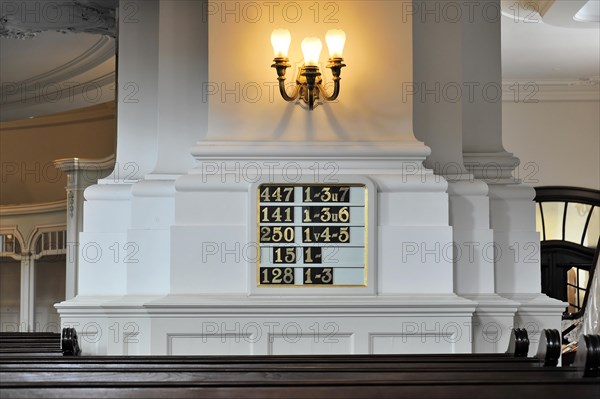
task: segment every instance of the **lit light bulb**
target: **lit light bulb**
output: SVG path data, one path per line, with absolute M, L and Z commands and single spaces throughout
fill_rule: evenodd
M 301 42 L 302 51 L 304 55 L 304 64 L 307 66 L 314 66 L 318 65 L 320 55 L 322 48 L 322 43 L 320 39 L 312 37 L 307 37 Z
M 326 35 L 326 40 L 330 55 L 331 58 L 342 58 L 345 43 L 346 39 L 346 35 L 344 31 L 340 30 L 329 30 Z
M 275 29 L 272 33 L 271 38 L 271 42 L 273 47 L 274 53 L 276 58 L 284 57 L 287 58 L 290 45 L 291 41 L 291 35 L 289 30 L 283 29 Z

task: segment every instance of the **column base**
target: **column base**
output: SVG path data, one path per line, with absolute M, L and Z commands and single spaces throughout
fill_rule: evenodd
M 478 304 L 473 319 L 473 353 L 501 353 L 507 351 L 511 330 L 515 324 L 514 321 L 519 304 L 518 302 L 509 300 L 496 294 L 491 293 L 489 294 L 461 294 L 461 296 Z
M 296 354 L 366 354 L 403 353 L 472 353 L 471 326 L 475 303 L 452 294 L 442 295 L 406 295 L 371 297 L 301 298 L 297 297 L 275 298 L 262 298 L 226 295 L 209 296 L 201 295 L 172 295 L 161 297 L 79 297 L 56 305 L 61 317 L 63 327 L 75 327 L 80 338 L 83 355 L 273 355 Z
M 565 309 L 568 304 L 559 300 L 554 299 L 540 293 L 520 294 L 511 293 L 507 294 L 500 293 L 499 295 L 518 303 L 518 308 L 513 325 L 518 328 L 525 328 L 528 332 L 530 343 L 529 352 L 528 356 L 534 356 L 537 352 L 540 334 L 543 329 L 556 329 L 561 331 L 561 325 L 562 315 Z

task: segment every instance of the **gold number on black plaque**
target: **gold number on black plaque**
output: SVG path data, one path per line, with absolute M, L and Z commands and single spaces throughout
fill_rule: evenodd
M 349 241 L 350 240 L 349 227 L 342 227 L 341 226 L 340 231 L 338 238 L 340 243 L 345 243 Z
M 350 190 L 350 187 L 341 187 L 339 191 L 340 196 L 339 199 L 340 202 L 345 202 L 346 200 L 346 198 Z
M 265 226 L 260 229 L 261 234 L 260 241 L 263 242 L 285 242 L 290 243 L 294 242 L 295 236 L 295 232 L 294 227 L 287 227 L 275 226 L 271 227 L 269 226 Z
M 274 262 L 277 263 L 295 263 L 296 261 L 296 253 L 295 248 L 291 247 L 281 248 L 282 247 L 278 248 L 275 248 L 275 258 Z M 282 257 L 282 253 L 283 251 L 284 255 Z
M 261 192 L 260 197 L 263 202 L 289 202 L 293 199 L 294 187 L 289 187 L 281 186 L 275 187 L 272 193 L 269 186 L 266 186 Z
M 271 281 L 274 284 L 278 284 L 282 282 L 281 276 L 282 274 L 282 270 L 278 268 L 274 268 L 272 271 L 273 277 Z
M 339 221 L 345 223 L 349 221 L 350 217 L 349 208 L 347 207 L 342 207 L 338 213 Z
M 311 263 L 313 262 L 312 255 L 312 248 L 310 247 L 304 249 L 304 263 Z
M 263 242 L 268 242 L 270 239 L 270 228 L 268 227 L 261 227 L 260 231 L 261 233 L 260 241 Z
M 333 278 L 333 268 L 304 268 L 304 279 L 303 284 L 332 284 Z
M 321 221 L 325 223 L 330 221 L 332 217 L 329 207 L 325 207 L 321 209 Z
M 305 191 L 305 195 L 304 202 L 312 202 L 311 196 L 311 192 L 310 188 L 305 188 L 304 193 Z
M 283 191 L 284 191 L 285 197 L 285 202 L 290 202 L 290 199 L 294 199 L 292 198 L 291 198 L 293 194 L 294 188 L 292 187 L 285 187 Z
M 308 268 L 305 272 L 305 276 L 304 283 L 308 284 L 312 284 L 311 274 L 312 270 L 313 269 Z
M 289 284 L 293 282 L 294 278 L 293 269 L 291 268 L 287 268 L 285 269 L 284 270 L 283 281 L 287 284 Z
M 262 284 L 293 284 L 294 280 L 294 268 L 273 268 L 269 269 L 265 268 L 262 271 Z M 269 276 L 269 271 L 271 272 L 271 275 Z M 269 281 L 269 277 L 271 278 Z
M 282 207 L 276 206 L 274 207 L 261 207 L 261 213 L 262 215 L 261 222 L 266 223 L 278 222 L 291 223 L 293 222 L 293 207 Z
M 366 188 L 359 184 L 350 183 L 346 185 L 338 184 L 284 184 L 266 184 L 258 186 L 258 206 L 256 218 L 258 222 L 258 232 L 261 254 L 268 254 L 268 264 L 261 266 L 259 260 L 257 280 L 259 284 L 282 287 L 307 285 L 328 287 L 335 285 L 352 286 L 356 278 L 345 278 L 344 274 L 334 276 L 345 265 L 337 265 L 340 261 L 337 252 L 360 247 L 366 255 L 366 244 L 354 243 L 355 239 L 360 236 L 362 230 L 366 232 L 366 221 L 367 207 Z M 360 192 L 365 194 L 364 204 Z M 366 262 L 364 268 L 366 274 Z
M 310 231 L 311 231 L 309 227 L 306 227 L 304 230 L 305 237 L 304 238 L 304 242 L 308 243 L 312 242 L 310 235 Z
M 306 223 L 310 223 L 312 221 L 310 213 L 310 208 L 306 208 L 305 210 L 304 208 L 304 216 L 305 214 L 304 221 Z
M 325 268 L 324 270 L 323 268 L 323 273 L 321 277 L 321 281 L 325 284 L 327 284 L 331 282 L 333 277 L 332 274 L 332 269 L 330 268 Z
M 321 194 L 320 198 L 322 202 L 329 202 L 332 198 L 331 190 L 329 187 L 325 187 L 321 189 Z

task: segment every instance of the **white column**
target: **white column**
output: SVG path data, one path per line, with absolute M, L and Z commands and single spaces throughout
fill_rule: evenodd
M 113 170 L 115 162 L 114 155 L 104 159 L 94 160 L 90 160 L 77 158 L 63 159 L 54 161 L 54 166 L 67 174 L 67 243 L 66 266 L 66 286 L 65 299 L 70 299 L 76 296 L 78 292 L 78 270 L 79 261 L 78 257 L 79 247 L 79 234 L 83 229 L 84 190 L 91 185 L 97 183 L 98 179 L 104 178 Z
M 505 150 L 502 144 L 502 118 L 501 85 L 502 81 L 501 60 L 501 25 L 500 0 L 485 0 L 480 2 L 481 12 L 473 13 L 473 21 L 464 25 L 464 38 L 465 78 L 474 84 L 474 101 L 466 103 L 463 112 L 465 119 L 463 138 L 463 154 L 466 166 L 475 178 L 488 183 L 490 202 L 490 225 L 494 233 L 495 292 L 520 303 L 514 324 L 529 329 L 531 343 L 531 354 L 535 351 L 539 331 L 544 328 L 555 328 L 560 330 L 560 316 L 566 304 L 541 295 L 539 243 L 539 235 L 535 230 L 535 190 L 511 176 L 520 160 Z
M 118 61 L 117 70 L 118 98 L 117 119 L 118 143 L 115 170 L 106 183 L 131 183 L 142 178 L 154 169 L 158 152 L 157 132 L 158 114 L 157 110 L 158 96 L 158 41 L 159 0 L 121 0 L 119 5 L 118 38 Z
M 139 253 L 140 243 L 130 241 L 128 234 L 133 219 L 132 186 L 142 180 L 155 169 L 160 150 L 158 141 L 159 55 L 160 28 L 159 24 L 160 0 L 120 1 L 119 16 L 118 63 L 117 148 L 115 168 L 111 175 L 85 190 L 84 225 L 80 238 L 78 293 L 86 295 L 122 295 L 127 294 L 128 267 L 131 254 Z
M 475 304 L 454 294 L 452 262 L 430 253 L 452 239 L 448 218 L 447 184 L 421 165 L 430 150 L 413 136 L 412 104 L 388 89 L 412 81 L 412 21 L 402 15 L 411 2 L 341 2 L 335 16 L 348 35 L 346 71 L 338 101 L 320 105 L 314 111 L 282 100 L 278 92 L 269 37 L 275 24 L 291 29 L 296 39 L 289 55 L 295 67 L 287 73 L 293 83 L 302 56 L 299 44 L 303 36 L 324 35 L 333 26 L 324 19 L 316 25 L 310 3 L 286 1 L 269 8 L 254 2 L 252 10 L 263 7 L 262 19 L 253 21 L 245 2 L 135 1 L 147 11 L 138 14 L 138 25 L 120 22 L 119 86 L 134 78 L 142 92 L 148 79 L 152 80 L 137 105 L 119 103 L 118 163 L 141 161 L 128 182 L 124 165 L 118 165 L 115 185 L 108 179 L 87 189 L 82 244 L 96 244 L 105 252 L 97 262 L 81 254 L 79 296 L 58 306 L 63 323 L 95 323 L 108 331 L 88 353 L 176 354 L 181 353 L 320 353 L 331 350 L 341 353 L 373 353 L 417 351 L 470 353 L 472 345 L 463 327 L 470 324 Z M 256 245 L 256 195 L 259 183 L 337 183 L 365 182 L 373 214 L 368 219 L 369 277 L 367 286 L 285 293 L 283 298 L 267 289 L 259 292 L 252 278 L 259 263 L 244 255 L 245 246 Z M 339 328 L 339 343 L 333 348 L 305 342 L 289 347 L 282 332 L 261 330 L 259 344 L 233 337 L 228 331 L 237 327 L 297 324 L 306 337 L 315 321 Z M 386 53 L 385 79 L 372 79 L 372 61 Z M 379 30 L 361 29 L 365 13 L 379 21 Z M 114 339 L 124 332 L 138 332 L 136 344 Z M 208 325 L 223 327 L 208 341 L 202 338 Z M 302 8 L 303 22 L 289 22 L 289 12 Z M 217 245 L 222 252 L 208 256 L 205 244 Z M 289 176 L 290 166 L 301 175 L 301 181 Z M 415 338 L 419 332 L 427 336 L 427 342 Z M 115 248 L 122 250 L 115 259 Z
M 448 181 L 450 223 L 453 229 L 453 248 L 454 288 L 455 292 L 478 303 L 473 322 L 473 352 L 504 351 L 508 344 L 509 333 L 517 304 L 494 294 L 493 234 L 489 222 L 488 184 L 474 178 L 465 167 L 463 159 L 463 141 L 476 115 L 469 112 L 473 98 L 469 94 L 469 88 L 477 77 L 472 75 L 472 71 L 481 68 L 479 58 L 471 55 L 476 51 L 469 39 L 470 32 L 469 7 L 465 4 L 457 11 L 463 16 L 458 21 L 443 13 L 446 8 L 446 1 L 427 1 L 414 2 L 415 12 L 413 17 L 415 78 L 413 91 L 415 135 L 431 147 L 431 154 L 424 163 Z
M 158 95 L 155 113 L 161 115 L 157 120 L 157 160 L 152 172 L 132 187 L 131 224 L 127 232 L 127 247 L 135 249 L 135 254 L 127 265 L 127 293 L 134 295 L 165 294 L 170 292 L 171 270 L 171 227 L 175 222 L 175 179 L 194 167 L 194 159 L 190 154 L 190 147 L 206 135 L 208 123 L 208 102 L 202 97 L 208 80 L 208 26 L 206 1 L 181 1 L 161 0 L 159 4 L 159 18 L 154 28 L 158 44 L 157 74 L 158 84 Z M 140 62 L 130 54 L 122 54 L 121 63 Z
M 157 25 L 158 41 L 158 85 L 157 112 L 160 116 L 157 121 L 158 143 L 159 150 L 153 174 L 178 175 L 187 173 L 194 165 L 194 159 L 189 154 L 190 146 L 205 137 L 208 125 L 208 103 L 203 96 L 208 80 L 208 37 L 207 0 L 185 1 L 161 0 L 159 8 L 159 20 Z
M 35 261 L 29 253 L 23 253 L 21 260 L 21 272 L 20 317 L 20 331 L 28 332 L 35 331 L 35 268 L 34 270 Z

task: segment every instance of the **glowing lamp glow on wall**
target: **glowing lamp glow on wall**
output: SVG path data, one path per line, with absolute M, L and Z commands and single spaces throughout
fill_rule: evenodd
M 285 100 L 291 102 L 301 98 L 308 105 L 310 110 L 314 110 L 315 102 L 322 97 L 326 101 L 335 101 L 340 93 L 340 80 L 341 70 L 345 65 L 342 58 L 346 37 L 345 33 L 341 30 L 329 30 L 326 35 L 326 41 L 330 56 L 327 66 L 332 71 L 334 86 L 333 94 L 328 95 L 322 83 L 319 60 L 322 49 L 322 43 L 320 39 L 312 37 L 307 37 L 302 41 L 301 46 L 304 57 L 304 63 L 299 70 L 294 89 L 290 96 L 287 92 L 285 86 L 285 76 L 287 68 L 291 67 L 288 56 L 289 47 L 291 43 L 291 35 L 289 31 L 284 29 L 277 29 L 272 32 L 271 39 L 275 58 L 272 67 L 276 69 L 279 82 L 280 93 Z

